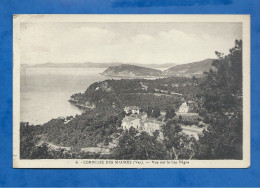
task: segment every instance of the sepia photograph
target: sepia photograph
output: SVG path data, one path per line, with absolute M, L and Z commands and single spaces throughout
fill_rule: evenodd
M 13 168 L 246 168 L 250 167 L 250 17 L 245 15 L 49 15 L 13 15 L 13 102 Z

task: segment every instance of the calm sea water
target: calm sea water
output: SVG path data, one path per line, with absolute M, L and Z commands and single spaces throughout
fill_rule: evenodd
M 93 83 L 98 81 L 102 81 L 109 78 L 105 76 L 99 74 L 106 69 L 96 68 L 87 69 L 77 68 L 28 68 L 25 70 L 21 70 L 21 102 L 20 106 L 21 112 L 21 121 L 29 122 L 32 124 L 40 124 L 45 123 L 53 118 L 64 116 L 68 116 L 73 115 L 80 114 L 84 112 L 73 105 L 68 101 L 71 95 L 79 92 L 83 92 Z

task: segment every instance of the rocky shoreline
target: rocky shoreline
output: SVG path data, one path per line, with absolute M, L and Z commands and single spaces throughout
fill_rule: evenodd
M 69 100 L 69 102 L 78 107 L 84 109 L 92 109 L 96 108 L 96 105 L 92 103 L 91 104 L 88 100 L 86 103 L 82 103 L 78 100 L 71 97 Z

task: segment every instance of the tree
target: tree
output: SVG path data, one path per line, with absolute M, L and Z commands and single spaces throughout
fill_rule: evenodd
M 164 137 L 164 144 L 166 145 L 167 151 L 168 154 L 170 159 L 178 159 L 178 155 L 180 155 L 176 152 L 179 148 L 180 144 L 180 137 L 181 133 L 180 133 L 182 129 L 181 129 L 180 125 L 177 124 L 176 121 L 170 120 L 172 121 L 168 121 L 162 128 Z
M 175 110 L 173 108 L 169 107 L 166 109 L 166 113 L 165 118 L 166 120 L 171 119 L 176 115 Z
M 147 108 L 147 116 L 151 116 L 150 117 L 152 116 L 152 111 L 153 113 L 152 108 L 153 107 L 149 106 Z
M 155 107 L 153 110 L 153 117 L 156 118 L 160 116 L 160 108 L 159 107 Z
M 114 153 L 115 159 L 137 159 L 141 160 L 154 159 L 164 159 L 166 155 L 166 150 L 163 144 L 157 141 L 158 135 L 158 133 L 154 133 L 154 135 L 152 136 L 145 132 L 138 133 L 138 131 L 131 127 L 129 131 L 125 131 L 123 135 L 120 137 L 118 145 L 114 150 Z
M 200 138 L 200 141 L 198 154 L 198 158 L 207 159 L 242 159 L 242 116 L 243 112 L 242 105 L 242 40 L 235 40 L 235 47 L 231 48 L 229 55 L 223 55 L 222 53 L 216 52 L 218 59 L 212 62 L 215 70 L 212 69 L 208 72 L 206 72 L 206 79 L 200 86 L 202 90 L 201 97 L 200 99 L 203 113 L 207 121 L 210 125 Z
M 42 146 L 37 146 L 33 147 L 31 157 L 33 159 L 45 159 L 52 158 L 49 153 L 48 151 L 48 147 L 47 144 L 43 143 L 45 144 L 40 145 Z
M 175 120 L 172 120 L 167 122 L 165 126 L 163 126 L 164 141 L 165 147 L 166 145 L 168 155 L 168 159 L 176 159 L 174 160 L 183 159 L 192 159 L 195 155 L 197 151 L 197 146 L 198 146 L 197 142 L 194 137 L 191 137 L 181 132 L 182 130 L 180 126 Z
M 160 116 L 160 108 L 157 106 L 153 106 L 155 107 L 148 106 L 147 109 L 147 114 L 148 116 L 156 118 Z
M 198 84 L 198 80 L 193 74 L 192 78 L 192 82 L 195 84 Z
M 183 120 L 182 116 L 180 114 L 179 116 L 178 121 L 180 124 Z

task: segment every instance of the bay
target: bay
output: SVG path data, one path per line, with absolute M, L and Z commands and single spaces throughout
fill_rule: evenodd
M 102 68 L 34 68 L 28 68 L 24 69 L 21 69 L 20 80 L 20 121 L 27 122 L 34 125 L 39 124 L 45 123 L 54 118 L 69 116 L 75 116 L 76 114 L 80 115 L 83 111 L 70 103 L 69 100 L 71 95 L 75 93 L 84 92 L 92 83 L 105 80 L 110 78 L 100 74 L 106 69 Z

